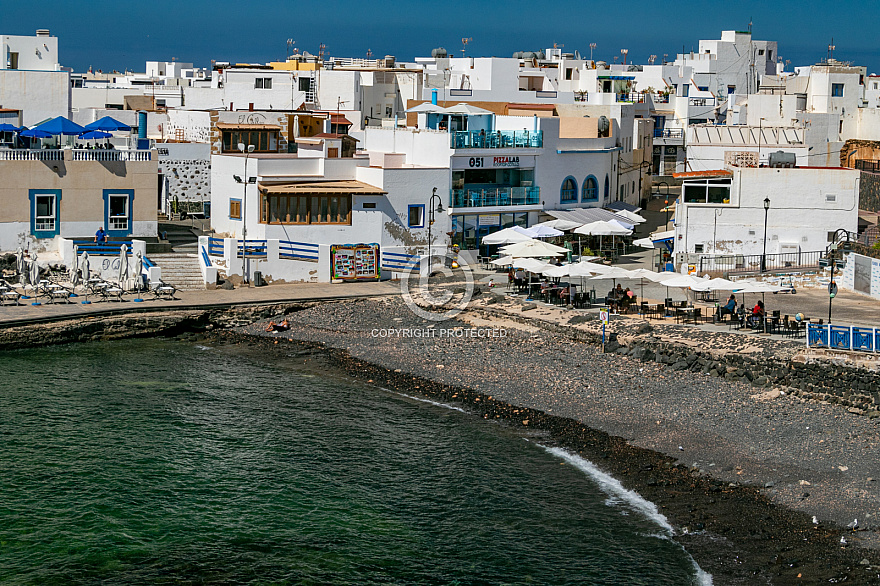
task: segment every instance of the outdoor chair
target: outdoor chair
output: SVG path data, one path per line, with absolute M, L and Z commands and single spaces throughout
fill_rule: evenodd
M 695 325 L 701 323 L 702 319 L 702 308 L 695 308 L 693 312 L 693 322 Z
M 167 284 L 163 282 L 151 283 L 151 291 L 157 299 L 175 300 L 176 288 L 172 285 Z

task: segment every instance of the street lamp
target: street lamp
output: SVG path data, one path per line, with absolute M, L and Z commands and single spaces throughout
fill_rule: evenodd
M 713 253 L 717 255 L 717 219 L 722 213 L 724 209 L 716 208 L 714 214 L 715 216 L 714 220 L 713 233 Z
M 432 267 L 432 225 L 434 221 L 434 211 L 433 202 L 436 198 L 438 202 L 436 210 L 437 213 L 442 213 L 444 210 L 441 197 L 436 194 L 437 190 L 437 186 L 432 189 L 432 194 L 428 206 L 428 211 L 429 215 L 428 220 L 428 249 L 429 253 L 428 274 L 428 278 L 430 278 Z
M 242 222 L 242 275 L 243 283 L 250 285 L 246 268 L 247 259 L 246 250 L 247 246 L 246 217 L 247 185 L 256 183 L 256 177 L 247 177 L 247 167 L 248 157 L 255 149 L 255 145 L 246 145 L 243 143 L 238 143 L 238 150 L 245 154 L 244 171 L 244 178 L 234 175 L 233 177 L 236 182 L 243 184 L 243 194 L 241 210 Z
M 763 244 L 763 248 L 761 264 L 761 271 L 762 273 L 766 271 L 766 252 L 767 230 L 767 223 L 768 213 L 770 206 L 770 199 L 766 197 L 763 201 L 765 214 L 764 229 Z

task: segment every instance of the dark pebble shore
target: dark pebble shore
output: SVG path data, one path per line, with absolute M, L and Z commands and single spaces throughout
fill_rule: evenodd
M 546 434 L 546 440 L 587 458 L 656 505 L 676 529 L 676 538 L 717 584 L 800 584 L 821 583 L 880 584 L 880 551 L 875 550 L 878 504 L 874 478 L 880 478 L 880 462 L 876 457 L 878 433 L 875 421 L 848 413 L 846 409 L 785 395 L 767 401 L 755 398 L 763 389 L 602 352 L 599 348 L 538 327 L 514 329 L 506 322 L 504 337 L 392 337 L 375 335 L 374 330 L 391 328 L 440 329 L 472 328 L 462 321 L 433 322 L 413 315 L 399 298 L 322 304 L 290 314 L 291 330 L 266 334 L 264 322 L 212 334 L 218 342 L 257 345 L 284 358 L 316 359 L 370 384 L 462 406 L 475 415 Z M 859 518 L 859 530 L 846 529 L 843 519 Z

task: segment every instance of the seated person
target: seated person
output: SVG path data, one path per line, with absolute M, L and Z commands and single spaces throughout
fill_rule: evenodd
M 720 308 L 720 315 L 723 316 L 729 314 L 735 314 L 737 305 L 735 294 L 731 294 L 726 304 Z
M 285 331 L 289 329 L 289 323 L 287 319 L 284 319 L 280 324 L 276 324 L 274 321 L 270 321 L 264 331 L 270 332 L 277 331 Z

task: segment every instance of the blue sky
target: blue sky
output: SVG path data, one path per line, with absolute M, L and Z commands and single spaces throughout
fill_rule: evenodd
M 793 65 L 809 65 L 825 57 L 831 37 L 836 45 L 835 58 L 867 66 L 869 72 L 880 73 L 880 48 L 873 30 L 880 17 L 880 0 L 799 1 L 781 0 L 772 3 L 747 0 L 729 4 L 688 1 L 633 0 L 626 2 L 451 1 L 367 2 L 355 0 L 331 0 L 326 2 L 198 0 L 132 2 L 124 0 L 17 2 L 4 2 L 0 33 L 30 35 L 38 28 L 47 28 L 59 39 L 62 64 L 80 71 L 89 68 L 143 71 L 145 60 L 178 60 L 208 67 L 211 61 L 264 62 L 286 58 L 287 38 L 295 39 L 297 48 L 317 54 L 320 43 L 327 45 L 326 55 L 364 57 L 369 48 L 374 57 L 393 53 L 400 61 L 429 55 L 432 48 L 441 46 L 461 56 L 461 37 L 471 37 L 467 55 L 508 57 L 517 50 L 539 50 L 557 43 L 567 51 L 588 55 L 590 42 L 598 43 L 593 57 L 611 62 L 623 47 L 629 49 L 628 60 L 644 64 L 650 54 L 663 55 L 696 49 L 700 38 L 719 39 L 721 30 L 746 30 L 751 19 L 755 39 L 779 41 L 779 55 Z

